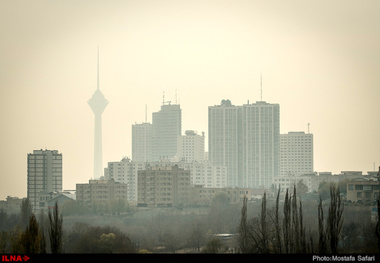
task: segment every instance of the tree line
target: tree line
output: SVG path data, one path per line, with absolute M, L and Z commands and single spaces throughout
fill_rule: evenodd
M 330 196 L 328 208 L 320 196 L 317 208 L 317 220 L 308 225 L 315 226 L 307 228 L 305 224 L 302 202 L 297 194 L 296 186 L 294 186 L 292 195 L 287 188 L 282 208 L 280 204 L 280 189 L 278 190 L 274 207 L 267 209 L 267 197 L 264 193 L 261 204 L 261 210 L 258 216 L 248 217 L 247 212 L 247 206 L 248 198 L 244 198 L 241 210 L 241 218 L 238 230 L 238 245 L 241 253 L 271 253 L 328 254 L 346 253 L 350 251 L 348 249 L 349 245 L 347 241 L 353 236 L 345 234 L 350 231 L 356 230 L 357 224 L 352 222 L 343 229 L 344 217 L 344 208 L 338 184 L 331 184 L 329 191 Z M 370 225 L 372 229 L 362 229 L 370 234 L 359 236 L 362 238 L 354 242 L 361 242 L 360 247 L 367 247 L 369 252 L 376 253 L 380 252 L 380 224 L 378 219 L 375 227 L 370 221 L 365 223 Z M 377 236 L 377 247 L 374 246 L 373 237 L 375 233 Z M 380 206 L 380 202 L 378 199 L 378 209 Z
M 22 203 L 19 215 L 8 215 L 0 209 L 0 253 L 32 254 L 37 253 L 122 253 L 159 252 L 172 253 L 184 252 L 193 253 L 226 253 L 229 245 L 234 253 L 310 253 L 314 254 L 341 253 L 377 253 L 380 249 L 380 222 L 369 222 L 370 215 L 367 208 L 360 206 L 350 206 L 344 207 L 339 189 L 336 185 L 331 185 L 329 189 L 330 199 L 321 198 L 313 203 L 302 200 L 296 185 L 293 189 L 284 191 L 284 197 L 280 199 L 280 190 L 271 198 L 266 193 L 258 203 L 244 197 L 242 202 L 231 204 L 225 192 L 216 194 L 210 206 L 202 210 L 190 209 L 186 211 L 171 209 L 137 210 L 132 213 L 117 213 L 113 208 L 100 210 L 105 214 L 92 214 L 64 215 L 63 208 L 56 208 L 46 214 L 33 215 L 30 203 L 26 200 Z M 231 244 L 225 244 L 216 234 L 229 233 L 237 239 Z
M 57 202 L 53 210 L 48 213 L 47 218 L 44 214 L 39 215 L 39 221 L 32 211 L 32 207 L 29 199 L 24 199 L 21 204 L 20 218 L 17 221 L 17 216 L 8 216 L 2 209 L 0 212 L 1 225 L 0 246 L 0 253 L 25 254 L 41 254 L 48 253 L 57 254 L 61 252 L 62 248 L 62 242 L 63 234 L 62 225 L 63 219 L 59 212 Z

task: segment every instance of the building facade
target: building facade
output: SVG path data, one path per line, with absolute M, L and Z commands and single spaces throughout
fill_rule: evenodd
M 279 132 L 280 116 L 278 104 L 271 104 L 261 101 L 251 104 L 247 104 L 240 106 L 233 106 L 229 100 L 223 100 L 221 105 L 210 106 L 208 110 L 209 141 L 209 159 L 213 164 L 227 166 L 228 170 L 228 187 L 250 187 L 255 188 L 264 187 L 269 188 L 274 182 L 274 177 L 279 175 Z
M 355 179 L 356 180 L 352 180 L 348 181 L 347 186 L 347 201 L 356 202 L 366 203 L 370 204 L 376 201 L 378 197 L 380 190 L 380 186 L 379 182 L 375 180 L 371 180 Z
M 178 148 L 177 155 L 179 160 L 190 162 L 195 161 L 200 162 L 204 161 L 205 149 L 205 138 L 204 133 L 203 131 L 202 135 L 198 135 L 195 131 L 191 130 L 187 130 L 184 135 L 178 137 Z
M 190 202 L 190 190 L 191 186 L 190 179 L 190 172 L 177 167 L 178 166 L 156 166 L 146 170 L 138 171 L 138 206 L 168 207 L 188 206 Z
M 30 201 L 34 211 L 45 208 L 45 200 L 40 200 L 40 196 L 45 193 L 60 192 L 62 191 L 62 155 L 56 150 L 44 150 L 35 150 L 31 153 L 27 155 L 27 197 Z
M 313 172 L 314 167 L 313 156 L 313 134 L 305 134 L 305 132 L 288 132 L 290 133 L 280 135 L 280 176 L 291 176 L 289 175 L 298 176 Z
M 137 202 L 137 191 L 138 171 L 147 169 L 147 163 L 143 162 L 135 162 L 128 158 L 124 158 L 118 162 L 108 162 L 108 167 L 104 169 L 105 178 L 114 180 L 115 182 L 125 184 L 127 188 L 127 197 L 128 201 Z
M 222 188 L 227 186 L 227 168 L 224 166 L 218 166 L 214 165 L 209 162 L 187 162 L 183 161 L 179 162 L 171 162 L 167 161 L 155 162 L 135 162 L 128 158 L 124 158 L 118 162 L 108 162 L 108 167 L 104 169 L 105 179 L 112 179 L 116 182 L 122 183 L 127 185 L 128 193 L 128 200 L 131 201 L 137 202 L 138 184 L 138 171 L 150 169 L 151 167 L 160 166 L 177 166 L 182 169 L 190 171 L 190 181 L 192 185 L 201 185 L 205 187 Z
M 97 179 L 95 180 L 89 180 L 89 183 L 80 184 L 76 184 L 76 199 L 77 203 L 84 207 L 91 208 L 95 205 L 109 205 L 111 201 L 122 200 L 127 203 L 127 185 L 110 180 L 105 180 Z
M 182 117 L 181 112 L 180 105 L 176 105 L 164 104 L 159 112 L 152 113 L 153 137 L 153 161 L 158 161 L 162 159 L 170 159 L 175 158 L 177 154 L 178 144 L 178 138 L 181 134 L 181 119 Z
M 136 124 L 132 125 L 132 160 L 138 162 L 143 162 L 152 161 L 153 159 L 153 153 L 152 149 L 153 141 L 153 128 L 152 124 L 148 123 L 144 123 L 140 124 Z
M 221 105 L 211 106 L 208 109 L 208 141 L 209 161 L 216 165 L 226 166 L 228 171 L 228 177 L 227 186 L 232 187 L 236 187 L 242 184 L 242 175 L 243 159 L 242 152 L 243 154 L 242 135 L 242 111 L 241 107 L 233 106 L 229 100 L 222 100 Z

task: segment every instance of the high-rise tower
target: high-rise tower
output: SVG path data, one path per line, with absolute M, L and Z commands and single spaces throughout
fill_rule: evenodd
M 271 186 L 274 181 L 274 177 L 279 175 L 279 137 L 280 113 L 278 104 L 270 104 L 263 101 L 259 101 L 253 104 L 247 104 L 240 106 L 233 106 L 229 100 L 223 100 L 221 105 L 209 106 L 209 159 L 213 164 L 227 166 L 228 170 L 228 187 L 263 187 L 267 188 Z
M 32 205 L 34 211 L 45 207 L 45 199 L 41 199 L 41 195 L 53 192 L 58 192 L 62 191 L 62 155 L 56 150 L 44 150 L 35 150 L 27 155 L 27 195 Z
M 94 145 L 94 173 L 93 175 L 94 179 L 100 178 L 103 174 L 102 157 L 102 119 L 101 117 L 104 110 L 108 104 L 108 102 L 99 88 L 99 49 L 98 51 L 97 75 L 97 88 L 88 103 L 94 113 L 95 117 Z
M 158 161 L 162 159 L 169 159 L 174 158 L 177 154 L 177 150 L 178 138 L 181 134 L 181 112 L 180 105 L 176 105 L 164 104 L 159 112 L 152 113 L 153 137 L 153 160 Z

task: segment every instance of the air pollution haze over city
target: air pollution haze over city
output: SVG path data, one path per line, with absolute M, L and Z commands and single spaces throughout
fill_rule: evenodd
M 109 162 L 121 160 L 123 156 L 131 156 L 131 124 L 152 121 L 152 113 L 160 110 L 163 100 L 180 105 L 182 110 L 182 134 L 186 130 L 194 130 L 208 134 L 208 106 L 219 105 L 224 98 L 237 105 L 262 101 L 280 104 L 280 134 L 295 131 L 310 131 L 314 136 L 314 170 L 338 173 L 345 170 L 368 171 L 377 170 L 380 163 L 379 89 L 380 85 L 380 3 L 374 0 L 364 1 L 251 1 L 168 1 L 71 1 L 57 2 L 36 0 L 28 2 L 20 1 L 1 1 L 0 6 L 0 33 L 0 97 L 2 128 L 0 156 L 2 161 L 1 169 L 0 200 L 10 196 L 26 197 L 27 154 L 39 149 L 59 150 L 63 157 L 63 189 L 75 189 L 75 183 L 86 183 L 93 176 L 94 144 L 94 115 L 87 102 L 97 88 L 97 51 L 99 47 L 99 87 L 109 102 L 102 116 L 103 168 Z

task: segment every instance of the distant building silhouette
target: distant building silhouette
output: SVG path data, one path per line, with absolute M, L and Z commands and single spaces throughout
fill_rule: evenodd
M 141 124 L 136 124 L 132 125 L 132 160 L 138 162 L 143 162 L 152 161 L 153 157 L 153 150 L 152 146 L 153 142 L 153 125 L 150 123 L 143 123 Z
M 178 151 L 177 153 L 179 160 L 183 160 L 189 162 L 195 161 L 200 162 L 204 161 L 205 160 L 204 155 L 205 157 L 205 138 L 204 133 L 203 131 L 202 135 L 198 135 L 195 131 L 191 130 L 186 130 L 184 135 L 178 137 Z
M 62 155 L 56 150 L 40 150 L 34 150 L 33 153 L 29 153 L 27 157 L 27 197 L 30 201 L 32 205 L 34 211 L 46 208 L 46 202 L 50 199 L 46 196 L 56 192 L 62 192 Z
M 279 104 L 271 104 L 261 101 L 251 104 L 245 104 L 241 106 L 235 106 L 231 104 L 230 100 L 223 100 L 221 105 L 209 106 L 208 112 L 209 140 L 209 160 L 216 165 L 223 165 L 227 166 L 228 172 L 228 187 L 250 187 L 254 188 L 263 187 L 269 188 L 274 182 L 274 177 L 279 175 L 279 137 L 280 115 Z
M 177 156 L 178 138 L 181 134 L 182 117 L 180 105 L 177 104 L 173 105 L 167 104 L 163 104 L 159 112 L 152 113 L 153 137 L 153 161 L 158 161 L 162 159 L 171 159 Z
M 99 62 L 98 63 L 98 74 L 97 88 L 88 103 L 92 110 L 95 116 L 94 142 L 94 165 L 93 178 L 96 179 L 100 178 L 103 174 L 102 157 L 102 114 L 108 103 L 103 94 L 99 88 Z M 97 59 L 99 60 L 99 54 Z

